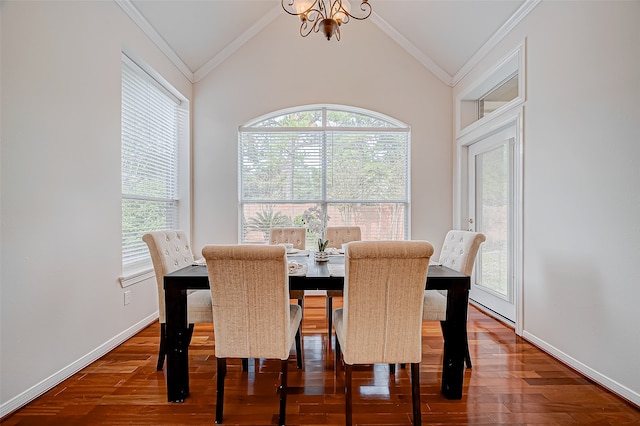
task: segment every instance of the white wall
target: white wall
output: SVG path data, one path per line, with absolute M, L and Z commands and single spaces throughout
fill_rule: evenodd
M 194 115 L 193 126 L 194 148 L 194 247 L 197 251 L 206 243 L 236 243 L 238 238 L 237 139 L 238 127 L 252 119 L 276 110 L 295 106 L 324 103 L 349 105 L 383 113 L 407 123 L 412 128 L 412 239 L 430 239 L 439 248 L 446 232 L 451 227 L 452 207 L 451 88 L 442 83 L 369 21 L 353 22 L 342 28 L 342 40 L 329 42 L 317 33 L 303 39 L 298 33 L 299 22 L 284 14 L 194 86 Z
M 0 401 L 1 415 L 14 408 L 108 349 L 153 319 L 157 312 L 156 281 L 150 280 L 131 286 L 132 302 L 125 307 L 118 278 L 121 274 L 120 146 L 121 51 L 124 45 L 140 55 L 187 97 L 191 97 L 191 85 L 112 1 L 73 2 L 26 2 L 4 1 L 0 4 L 2 40 L 1 211 Z
M 540 4 L 482 63 L 455 88 L 454 95 L 461 92 L 526 38 L 528 98 L 524 108 L 524 307 L 523 336 L 628 399 L 640 405 L 640 371 L 638 367 L 640 311 L 638 307 L 640 292 L 635 264 L 640 257 L 640 177 L 638 136 L 640 132 L 640 2 L 545 2 Z

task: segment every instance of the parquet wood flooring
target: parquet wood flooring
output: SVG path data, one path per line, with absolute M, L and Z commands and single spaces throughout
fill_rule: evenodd
M 469 339 L 473 368 L 465 371 L 463 399 L 447 400 L 440 393 L 441 357 L 443 345 L 439 323 L 426 321 L 423 326 L 423 358 L 420 371 L 421 381 L 422 416 L 424 424 L 584 425 L 640 425 L 640 410 L 573 371 L 515 335 L 513 330 L 475 309 L 470 307 Z M 167 403 L 166 398 L 165 373 L 155 369 L 159 337 L 159 325 L 154 323 L 111 352 L 24 407 L 1 421 L 2 425 L 193 425 L 214 424 L 216 367 L 212 325 L 196 324 L 190 351 L 190 397 L 183 403 Z M 333 369 L 333 349 L 328 346 L 324 296 L 306 297 L 303 327 L 304 371 L 296 370 L 294 349 L 289 365 L 289 396 L 287 406 L 287 425 L 344 425 L 344 384 L 342 376 L 335 377 Z M 251 363 L 248 373 L 243 373 L 239 360 L 229 362 L 226 384 L 224 425 L 268 425 L 277 423 L 279 362 L 259 360 Z M 390 378 L 388 365 L 357 368 L 354 374 L 354 425 L 411 425 L 411 390 L 408 370 L 398 368 Z M 341 306 L 341 299 L 335 298 L 334 307 Z

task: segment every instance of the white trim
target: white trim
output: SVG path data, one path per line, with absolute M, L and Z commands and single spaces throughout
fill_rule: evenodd
M 526 331 L 521 336 L 526 340 L 548 354 L 572 368 L 607 389 L 621 397 L 635 404 L 640 406 L 640 394 L 610 378 L 591 368 L 551 345 L 545 341 Z
M 140 282 L 151 278 L 155 278 L 155 273 L 154 269 L 150 267 L 143 270 L 137 271 L 118 278 L 120 283 L 123 288 L 133 285 Z
M 488 122 L 505 112 L 509 111 L 522 104 L 526 101 L 526 39 L 497 64 L 470 84 L 468 88 L 458 94 L 454 102 L 455 114 L 454 120 L 455 122 L 456 138 L 460 138 L 483 126 Z M 462 111 L 461 105 L 463 101 L 476 101 L 486 94 L 486 92 L 490 90 L 506 78 L 515 73 L 518 75 L 518 96 L 509 102 L 487 115 L 471 123 L 463 128 L 461 123 L 462 119 Z
M 82 357 L 28 389 L 20 394 L 0 405 L 0 418 L 2 418 L 27 404 L 46 392 L 50 390 L 62 382 L 108 353 L 152 323 L 159 317 L 157 311 L 115 336 Z
M 168 58 L 184 75 L 191 83 L 194 83 L 194 77 L 193 73 L 149 22 L 144 17 L 132 3 L 131 0 L 114 0 L 134 22 Z
M 377 13 L 373 12 L 370 19 L 386 34 L 429 70 L 445 84 L 451 87 L 454 85 L 452 77 L 445 71 L 432 59 L 414 45 L 394 28 L 378 15 Z
M 522 5 L 491 37 L 460 69 L 452 78 L 452 86 L 457 85 L 474 67 L 480 63 L 483 58 L 505 38 L 507 34 L 531 12 L 542 0 L 526 0 Z
M 210 72 L 223 62 L 279 16 L 282 10 L 281 6 L 277 6 L 267 13 L 265 14 L 248 29 L 245 31 L 211 59 L 201 67 L 193 73 L 193 79 L 192 83 L 197 83 Z
M 496 117 L 492 117 L 477 128 L 456 140 L 456 152 L 454 176 L 454 228 L 463 229 L 466 224 L 464 220 L 468 211 L 468 188 L 466 188 L 468 163 L 469 159 L 469 146 L 480 140 L 498 132 L 511 125 L 515 125 L 516 140 L 514 146 L 514 181 L 513 210 L 514 254 L 513 274 L 514 286 L 514 302 L 516 306 L 515 332 L 518 336 L 523 334 L 523 254 L 524 244 L 523 240 L 524 224 L 523 202 L 524 156 L 523 152 L 524 136 L 523 128 L 524 122 L 524 111 L 522 106 L 506 112 Z

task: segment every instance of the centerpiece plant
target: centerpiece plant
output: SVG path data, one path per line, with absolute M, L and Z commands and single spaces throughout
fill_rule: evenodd
M 304 211 L 302 218 L 303 223 L 307 226 L 308 232 L 316 234 L 318 237 L 317 244 L 318 252 L 323 253 L 326 249 L 329 241 L 325 239 L 327 223 L 330 218 L 327 213 L 317 206 L 314 206 Z

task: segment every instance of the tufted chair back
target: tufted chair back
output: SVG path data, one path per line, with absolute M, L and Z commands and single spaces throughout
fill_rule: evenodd
M 287 360 L 302 313 L 299 305 L 289 305 L 289 285 L 285 250 L 283 246 L 243 245 L 208 245 L 203 248 L 202 253 L 207 263 L 212 297 L 216 302 L 213 307 L 215 342 L 215 356 L 221 358 L 274 358 Z
M 439 260 L 441 264 L 470 276 L 472 274 L 473 268 L 479 247 L 486 239 L 485 234 L 470 231 L 456 230 L 451 230 L 446 234 L 441 251 Z M 447 290 L 426 290 L 424 298 L 424 309 L 423 320 L 443 321 L 446 320 Z
M 272 228 L 270 232 L 269 245 L 288 243 L 293 244 L 293 247 L 300 250 L 304 250 L 306 245 L 306 228 L 300 227 L 288 227 L 283 228 Z
M 195 261 L 186 232 L 179 230 L 165 230 L 145 234 L 142 238 L 147 245 L 149 249 L 155 272 L 157 284 L 159 312 L 159 320 L 162 325 L 166 322 L 165 306 L 164 275 L 190 265 Z M 187 303 L 188 323 L 212 323 L 210 292 L 206 290 L 188 291 Z
M 474 263 L 480 246 L 486 239 L 485 234 L 470 231 L 454 230 L 450 230 L 446 235 L 440 254 L 440 262 L 445 266 L 463 273 L 469 276 L 472 274 Z
M 165 333 L 166 319 L 164 281 L 164 275 L 190 265 L 195 261 L 186 232 L 178 230 L 165 230 L 145 234 L 142 238 L 148 247 L 153 264 L 156 278 L 159 310 L 159 320 L 161 327 L 160 346 L 157 369 L 162 371 L 165 354 Z M 190 334 L 193 330 L 193 323 L 212 323 L 210 291 L 206 290 L 193 290 L 187 292 L 187 316 Z M 192 335 L 188 335 L 189 342 Z
M 148 246 L 155 272 L 158 290 L 158 298 L 160 323 L 165 323 L 165 299 L 163 281 L 164 275 L 192 264 L 194 259 L 188 239 L 185 232 L 180 230 L 166 230 L 148 233 L 143 235 L 142 239 Z
M 343 243 L 347 243 L 353 241 L 361 241 L 361 231 L 360 227 L 356 226 L 336 226 L 334 227 L 327 227 L 326 232 L 326 240 L 328 240 L 328 247 L 337 248 L 341 248 Z

